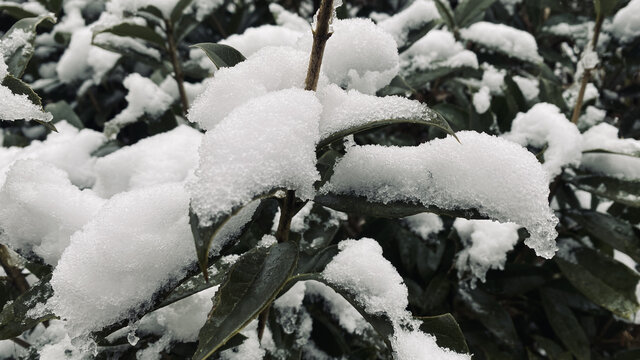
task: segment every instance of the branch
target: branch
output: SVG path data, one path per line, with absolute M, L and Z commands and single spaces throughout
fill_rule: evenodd
M 166 28 L 166 34 L 168 42 L 169 47 L 168 51 L 170 56 L 174 72 L 174 77 L 176 81 L 178 88 L 180 96 L 182 108 L 182 112 L 183 116 L 186 116 L 189 106 L 188 99 L 184 87 L 184 76 L 179 62 L 177 48 L 173 31 L 173 24 L 171 20 L 165 20 Z
M 581 110 L 586 89 L 587 86 L 591 78 L 591 73 L 592 69 L 584 69 L 580 88 L 574 109 L 573 110 L 572 117 L 571 119 L 572 123 L 577 124 L 578 120 Z M 594 29 L 594 31 L 592 39 L 585 50 L 586 52 L 590 46 L 592 51 L 596 52 L 596 47 L 604 17 L 600 14 L 597 19 Z
M 20 268 L 14 262 L 8 248 L 4 245 L 0 243 L 0 264 L 3 268 L 8 277 L 21 294 L 25 293 L 30 287 Z

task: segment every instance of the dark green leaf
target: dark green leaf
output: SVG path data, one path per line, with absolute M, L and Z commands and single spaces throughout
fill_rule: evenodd
M 545 78 L 540 77 L 539 81 L 540 91 L 539 96 L 540 100 L 546 102 L 551 103 L 559 107 L 562 111 L 567 111 L 568 107 L 562 95 L 562 84 L 551 81 Z
M 540 292 L 543 306 L 549 322 L 552 328 L 565 347 L 571 351 L 578 360 L 590 360 L 590 352 L 588 339 L 583 329 L 571 310 L 562 300 L 561 296 L 556 295 L 557 290 L 544 288 Z
M 27 84 L 12 75 L 7 75 L 2 82 L 2 85 L 10 89 L 14 94 L 21 95 L 27 95 L 28 99 L 35 105 L 42 109 L 41 99 Z M 54 125 L 50 122 L 45 122 L 40 120 L 30 119 L 24 119 L 27 120 L 32 120 L 44 126 L 49 130 L 57 132 L 57 130 Z
M 605 213 L 588 210 L 568 210 L 567 215 L 582 226 L 586 231 L 596 238 L 608 244 L 615 249 L 623 252 L 629 256 L 635 261 L 640 263 L 640 238 L 632 225 L 625 221 Z
M 623 152 L 609 151 L 611 150 L 601 149 L 593 149 L 591 150 L 583 151 L 583 154 L 597 153 L 606 154 L 623 155 L 625 156 L 640 157 L 640 151 Z
M 66 101 L 62 100 L 55 103 L 46 104 L 45 111 L 50 112 L 53 116 L 52 122 L 55 123 L 65 120 L 70 124 L 79 129 L 83 129 L 84 125 L 71 106 L 66 102 Z
M 407 93 L 415 93 L 417 90 L 413 89 L 403 77 L 399 75 L 395 76 L 388 85 L 378 91 L 377 94 L 379 96 L 400 95 L 404 95 Z
M 599 196 L 633 207 L 640 207 L 640 181 L 625 180 L 601 175 L 579 175 L 571 178 L 567 177 L 567 181 L 581 189 Z
M 320 140 L 320 141 L 316 148 L 321 148 L 333 142 L 346 136 L 383 126 L 404 123 L 408 123 L 438 127 L 458 140 L 454 132 L 441 114 L 429 108 L 425 105 L 423 108 L 423 116 L 417 117 L 403 117 L 384 119 L 371 121 L 335 132 Z
M 435 0 L 435 4 L 440 15 L 440 16 L 451 31 L 457 30 L 457 26 L 453 15 L 449 6 L 449 1 L 443 2 L 443 0 Z
M 245 60 L 245 57 L 238 51 L 230 46 L 221 44 L 211 43 L 199 43 L 192 46 L 202 49 L 213 63 L 219 68 L 226 67 L 232 67 L 241 62 Z
M 120 23 L 120 24 L 104 29 L 98 32 L 94 33 L 94 39 L 97 34 L 104 33 L 109 33 L 119 36 L 132 38 L 136 38 L 147 41 L 162 49 L 165 49 L 165 39 L 148 26 L 144 26 L 131 23 Z
M 208 358 L 264 310 L 276 297 L 295 268 L 298 257 L 298 247 L 294 242 L 278 243 L 268 248 L 257 248 L 243 255 L 231 269 L 227 278 L 214 297 L 214 306 L 199 334 L 199 345 L 193 358 L 198 360 Z
M 461 29 L 468 26 L 475 22 L 482 20 L 485 12 L 496 0 L 462 0 L 455 9 L 454 14 L 456 22 Z
M 34 17 L 24 18 L 15 23 L 2 37 L 2 41 L 11 41 L 14 35 L 20 32 L 25 32 L 29 35 L 25 40 L 21 34 L 19 45 L 11 48 L 13 52 L 4 53 L 5 61 L 8 67 L 8 72 L 17 78 L 21 78 L 27 65 L 33 54 L 37 26 L 44 21 L 55 23 L 55 18 L 47 14 Z
M 470 353 L 461 329 L 453 316 L 449 313 L 443 315 L 428 317 L 417 317 L 422 323 L 419 329 L 425 332 L 434 335 L 437 343 L 440 347 L 444 347 L 460 353 Z
M 53 290 L 50 285 L 51 275 L 48 275 L 40 280 L 40 282 L 31 288 L 25 293 L 20 296 L 12 303 L 4 307 L 0 315 L 0 340 L 13 338 L 34 327 L 41 322 L 56 318 L 54 314 L 47 313 L 40 316 L 31 317 L 26 314 L 38 305 L 45 303 L 53 294 Z
M 325 194 L 316 196 L 314 202 L 332 209 L 345 212 L 378 217 L 395 218 L 413 215 L 424 212 L 428 212 L 455 217 L 462 217 L 470 219 L 483 219 L 487 217 L 480 214 L 475 209 L 461 210 L 450 210 L 437 208 L 433 206 L 425 206 L 419 203 L 399 202 L 378 203 L 370 201 L 363 197 L 359 196 L 339 194 Z
M 0 4 L 0 10 L 5 12 L 12 17 L 16 19 L 20 19 L 34 17 L 38 15 L 26 9 L 18 3 L 10 3 L 4 2 L 6 3 Z
M 170 17 L 170 19 L 173 24 L 177 24 L 180 19 L 182 16 L 186 8 L 191 4 L 193 0 L 179 0 L 172 11 Z
M 566 278 L 570 281 L 573 286 L 593 302 L 624 318 L 631 319 L 640 308 L 635 295 L 635 289 L 640 279 L 639 275 L 625 265 L 592 249 L 582 246 L 574 240 L 564 240 L 572 242 L 567 246 L 565 257 L 555 256 L 555 261 Z
M 438 24 L 436 21 L 430 21 L 430 22 L 423 24 L 420 28 L 412 29 L 407 33 L 407 39 L 402 46 L 398 48 L 398 52 L 401 53 L 410 48 L 414 43 L 420 39 L 425 35 Z

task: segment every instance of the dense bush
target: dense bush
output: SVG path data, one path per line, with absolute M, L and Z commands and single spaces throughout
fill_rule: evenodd
M 640 215 L 640 0 L 541 0 L 287 1 L 280 3 L 237 0 L 32 0 L 0 2 L 0 247 L 0 358 L 277 359 L 640 359 L 639 299 Z

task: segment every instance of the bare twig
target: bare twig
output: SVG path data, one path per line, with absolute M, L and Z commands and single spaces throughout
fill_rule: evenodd
M 586 88 L 591 78 L 591 73 L 592 69 L 588 69 L 584 68 L 583 74 L 577 100 L 573 111 L 571 120 L 573 124 L 577 124 L 579 116 L 580 115 Z M 600 14 L 597 19 L 595 24 L 594 31 L 591 42 L 590 42 L 585 50 L 587 52 L 590 45 L 592 51 L 596 51 L 596 47 L 604 17 Z
M 173 31 L 173 24 L 171 20 L 165 19 L 166 29 L 166 34 L 169 46 L 168 50 L 173 68 L 174 72 L 174 78 L 175 78 L 180 96 L 182 108 L 182 112 L 183 116 L 186 116 L 189 106 L 188 99 L 185 91 L 184 84 L 184 75 L 181 68 L 178 56 L 178 52 Z

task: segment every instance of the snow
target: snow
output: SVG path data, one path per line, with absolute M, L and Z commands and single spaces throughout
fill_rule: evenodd
M 401 47 L 406 43 L 408 35 L 411 30 L 418 30 L 423 26 L 432 21 L 440 19 L 440 15 L 433 1 L 429 0 L 416 0 L 403 10 L 384 20 L 378 23 L 378 26 L 393 36 L 398 46 Z
M 69 243 L 69 237 L 89 221 L 105 202 L 90 190 L 80 190 L 71 184 L 66 173 L 50 164 L 35 160 L 18 160 L 9 169 L 5 184 L 0 190 L 0 201 L 3 205 L 0 209 L 0 226 L 8 245 L 14 249 L 37 255 L 47 263 L 55 266 L 62 253 Z
M 303 33 L 286 27 L 270 25 L 264 25 L 248 29 L 242 34 L 234 34 L 223 40 L 219 43 L 233 47 L 246 57 L 253 55 L 261 49 L 268 46 L 283 46 L 294 47 L 299 39 L 303 36 Z
M 539 87 L 539 83 L 537 79 L 526 77 L 515 75 L 517 76 L 513 76 L 513 80 L 518 86 L 524 97 L 528 101 L 535 101 L 540 93 Z
M 189 121 L 198 123 L 202 129 L 211 130 L 234 109 L 252 99 L 266 94 L 270 92 L 294 87 L 303 88 L 308 65 L 308 53 L 291 48 L 283 47 L 266 47 L 249 57 L 244 61 L 231 68 L 224 68 L 216 71 L 214 79 L 207 86 L 204 92 L 196 98 L 189 110 L 188 117 Z M 319 85 L 323 83 L 322 78 Z
M 96 159 L 94 168 L 96 180 L 93 190 L 102 197 L 108 198 L 118 193 L 159 184 L 184 181 L 195 169 L 198 163 L 198 149 L 202 136 L 200 132 L 185 125 L 181 125 L 170 131 L 143 139 L 133 145 L 122 148 L 106 156 Z
M 59 132 L 49 134 L 45 141 L 32 141 L 29 146 L 22 148 L 16 147 L 4 148 L 0 147 L 0 186 L 4 180 L 4 174 L 15 160 L 22 159 L 37 159 L 52 164 L 58 168 L 64 170 L 73 184 L 81 188 L 91 187 L 96 179 L 92 169 L 96 158 L 91 158 L 91 153 L 99 147 L 106 140 L 101 133 L 88 129 L 79 130 L 65 121 L 61 121 L 55 124 Z
M 631 0 L 627 5 L 616 13 L 613 19 L 610 29 L 614 36 L 618 38 L 622 43 L 630 42 L 640 34 L 640 23 L 637 19 L 637 15 L 640 10 L 640 0 Z
M 321 276 L 328 282 L 353 294 L 357 303 L 364 308 L 365 312 L 375 315 L 387 315 L 395 329 L 391 340 L 395 358 L 400 360 L 427 359 L 450 359 L 454 360 L 470 359 L 470 355 L 460 354 L 438 347 L 434 337 L 426 334 L 417 329 L 419 322 L 412 319 L 411 313 L 406 310 L 408 303 L 408 290 L 401 277 L 390 262 L 383 257 L 381 247 L 375 240 L 368 238 L 357 240 L 350 239 L 341 241 L 338 245 L 340 251 L 326 267 Z
M 50 281 L 55 293 L 46 305 L 57 315 L 66 320 L 69 332 L 73 336 L 101 329 L 110 324 L 128 318 L 148 306 L 155 293 L 161 288 L 176 281 L 184 275 L 185 267 L 191 265 L 196 257 L 188 217 L 189 196 L 180 184 L 165 184 L 116 195 L 79 231 L 71 236 L 70 244 L 61 257 Z
M 361 126 L 383 120 L 392 119 L 409 119 L 420 120 L 425 122 L 434 120 L 438 115 L 423 103 L 397 96 L 380 97 L 363 94 L 355 90 L 345 91 L 333 84 L 319 91 L 318 95 L 323 106 L 322 117 L 320 123 L 320 137 L 324 139 L 335 133 L 348 129 Z
M 575 107 L 580 87 L 581 86 L 579 82 L 576 82 L 570 87 L 564 91 L 562 95 L 567 105 L 571 108 Z M 588 83 L 586 87 L 583 99 L 583 104 L 595 99 L 599 98 L 599 93 L 597 87 L 592 83 Z
M 288 11 L 280 5 L 276 3 L 269 4 L 269 9 L 273 16 L 275 20 L 276 24 L 295 31 L 304 32 L 309 31 L 311 27 L 308 21 L 296 14 Z
M 107 9 L 112 13 L 121 15 L 126 11 L 135 13 L 139 9 L 148 6 L 153 6 L 160 10 L 165 19 L 169 19 L 172 11 L 177 4 L 179 0 L 112 0 L 108 2 Z
M 490 49 L 495 50 L 509 56 L 525 61 L 536 63 L 540 63 L 543 59 L 538 53 L 538 48 L 535 39 L 530 33 L 502 24 L 498 24 L 481 21 L 473 24 L 470 27 L 460 30 L 460 36 L 464 39 L 484 46 Z
M 596 153 L 585 153 L 582 158 L 581 167 L 593 172 L 623 179 L 634 180 L 640 179 L 640 141 L 633 139 L 622 139 L 618 138 L 618 128 L 606 123 L 602 123 L 591 128 L 583 134 L 583 141 L 582 150 L 585 151 L 600 149 L 620 154 Z
M 462 44 L 456 41 L 452 33 L 448 31 L 444 30 L 433 29 L 417 41 L 408 49 L 401 54 L 401 64 L 403 69 L 408 72 L 413 71 L 422 71 L 440 67 L 449 67 L 453 68 L 462 67 L 478 68 L 478 61 L 476 56 L 473 52 L 466 50 Z
M 387 314 L 392 319 L 401 319 L 405 314 L 408 303 L 408 291 L 401 276 L 397 272 L 391 263 L 382 256 L 382 248 L 375 240 L 368 238 L 363 238 L 359 240 L 343 240 L 338 245 L 340 251 L 326 267 L 322 273 L 322 277 L 327 281 L 339 287 L 346 289 L 356 295 L 356 300 L 369 314 Z
M 173 102 L 173 98 L 162 90 L 151 80 L 137 73 L 132 73 L 127 76 L 123 82 L 124 87 L 130 91 L 125 98 L 128 102 L 128 106 L 112 119 L 104 124 L 104 132 L 107 137 L 114 138 L 122 127 L 126 125 L 137 121 L 139 117 L 148 114 L 152 117 L 156 118 L 161 116 L 170 106 Z
M 579 165 L 581 158 L 582 137 L 576 126 L 568 120 L 557 106 L 547 103 L 538 103 L 525 113 L 518 113 L 512 124 L 511 132 L 504 134 L 503 137 L 524 146 L 529 145 L 542 149 L 547 146 L 544 152 L 544 164 L 542 164 L 551 181 L 562 172 L 563 167 L 571 165 Z
M 352 334 L 363 334 L 367 329 L 371 329 L 371 326 L 353 306 L 345 299 L 331 288 L 329 286 L 317 281 L 311 280 L 304 282 L 306 287 L 306 294 L 310 296 L 317 296 L 321 297 L 325 300 L 327 307 L 325 310 L 333 315 L 343 329 Z
M 491 102 L 491 96 L 489 87 L 483 85 L 473 96 L 472 100 L 476 111 L 480 114 L 484 113 L 490 108 Z
M 65 83 L 70 83 L 88 78 L 92 78 L 95 83 L 99 83 L 104 75 L 115 66 L 121 55 L 98 47 L 91 44 L 93 33 L 90 27 L 83 27 L 76 30 L 72 33 L 71 40 L 67 49 L 61 57 L 56 67 L 58 78 Z
M 200 147 L 200 159 L 195 181 L 189 182 L 189 188 L 192 198 L 192 207 L 201 220 L 202 225 L 210 224 L 212 220 L 229 213 L 234 207 L 245 205 L 256 196 L 280 188 L 296 190 L 296 195 L 303 199 L 311 199 L 314 193 L 313 183 L 320 178 L 316 168 L 315 146 L 319 139 L 318 124 L 322 108 L 314 93 L 298 89 L 289 89 L 275 92 L 256 98 L 237 108 L 213 129 L 206 133 Z
M 513 223 L 500 223 L 489 220 L 470 220 L 459 218 L 454 221 L 454 227 L 466 248 L 458 253 L 456 260 L 456 267 L 458 270 L 458 276 L 460 277 L 469 270 L 474 277 L 471 283 L 474 287 L 476 279 L 485 282 L 486 274 L 489 269 L 503 269 L 506 262 L 508 252 L 512 250 L 519 238 L 518 233 L 519 226 Z
M 477 209 L 482 214 L 500 222 L 513 222 L 525 227 L 532 236 L 524 242 L 534 249 L 539 256 L 550 258 L 556 250 L 555 243 L 557 219 L 549 207 L 547 200 L 549 192 L 547 175 L 535 156 L 519 145 L 500 138 L 468 131 L 457 132 L 460 143 L 450 136 L 444 139 L 437 139 L 415 147 L 388 147 L 373 145 L 352 147 L 335 167 L 333 177 L 320 191 L 324 193 L 349 194 L 363 196 L 370 201 L 385 203 L 396 201 L 404 201 L 448 209 Z
M 491 94 L 498 95 L 502 94 L 504 85 L 504 78 L 507 72 L 503 69 L 498 69 L 491 65 L 492 64 L 484 63 L 482 65 L 483 73 L 481 81 L 481 86 L 485 86 L 489 88 Z
M 196 0 L 192 2 L 192 7 L 195 12 L 195 17 L 197 22 L 201 22 L 217 8 L 225 2 L 221 0 Z
M 18 51 L 22 48 L 21 52 L 25 54 L 29 53 L 33 53 L 33 46 L 31 42 L 33 37 L 33 35 L 30 31 L 26 31 L 20 28 L 16 28 L 12 30 L 11 29 L 1 38 L 0 43 L 0 53 L 5 54 L 13 54 Z
M 436 234 L 443 230 L 444 228 L 442 219 L 438 215 L 431 213 L 422 213 L 410 216 L 401 219 L 409 228 L 413 232 L 418 235 L 424 240 L 428 240 L 432 234 Z
M 395 41 L 392 36 L 368 19 L 357 18 L 355 19 L 337 20 L 333 22 L 334 33 L 327 41 L 321 69 L 331 82 L 348 89 L 354 89 L 366 94 L 374 94 L 378 90 L 389 84 L 392 79 L 397 75 L 399 68 L 399 58 Z M 304 60 L 308 60 L 312 42 L 311 34 L 307 34 L 298 42 L 298 46 L 306 55 Z
M 160 61 L 161 55 L 157 49 L 147 46 L 134 38 L 116 35 L 109 33 L 99 33 L 94 37 L 93 42 L 95 44 L 99 44 L 106 47 L 112 47 L 120 49 L 124 51 L 129 51 L 135 54 L 141 54 L 155 60 Z
M 583 114 L 579 117 L 578 126 L 579 130 L 585 130 L 595 126 L 605 120 L 606 114 L 606 110 L 597 108 L 597 107 L 589 105 L 586 108 Z
M 228 349 L 220 352 L 220 360 L 259 360 L 264 358 L 266 351 L 261 348 L 257 333 L 258 320 L 254 320 L 240 332 L 240 333 L 248 338 L 240 345 L 234 348 Z

